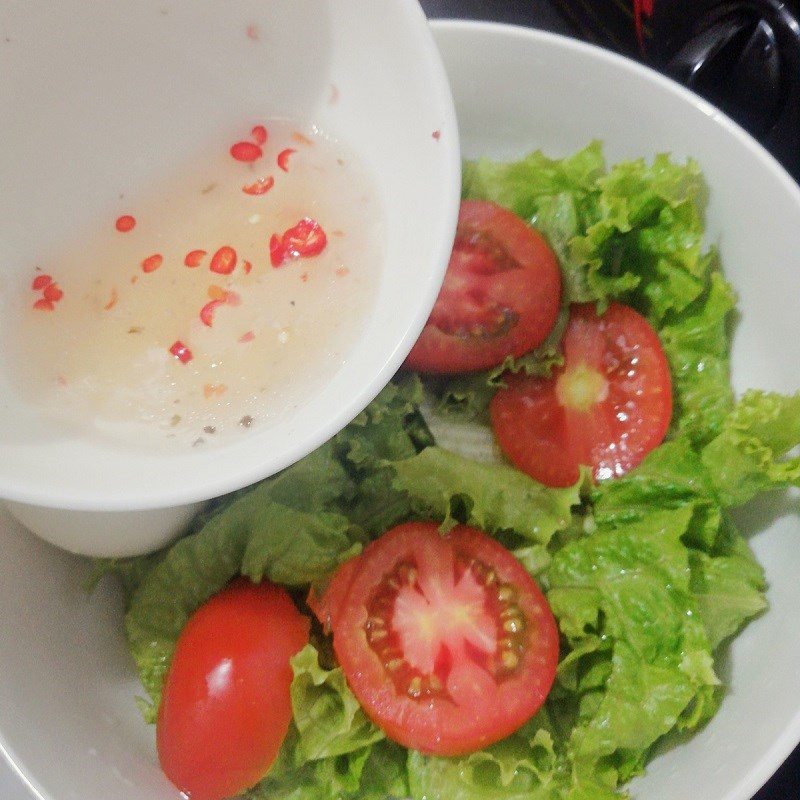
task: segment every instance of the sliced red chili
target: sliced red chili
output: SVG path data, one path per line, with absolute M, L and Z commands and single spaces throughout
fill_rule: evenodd
M 260 146 L 250 141 L 240 141 L 231 146 L 230 151 L 231 156 L 236 160 L 242 162 L 252 162 L 258 160 L 263 156 L 263 152 Z
M 288 255 L 293 258 L 302 257 L 314 257 L 323 251 L 327 243 L 327 238 L 322 228 L 314 219 L 306 217 L 285 232 L 282 238 L 282 243 Z
M 252 265 L 250 261 L 244 259 L 243 264 L 243 270 L 245 274 L 249 274 L 250 273 L 252 269 Z
M 255 182 L 242 187 L 242 191 L 246 194 L 253 196 L 258 196 L 266 193 L 274 186 L 274 179 L 271 175 L 265 178 L 258 178 Z
M 158 269 L 163 264 L 163 256 L 160 254 L 153 254 L 143 260 L 141 264 L 142 270 L 146 273 L 150 273 Z
M 235 249 L 229 246 L 223 246 L 216 251 L 212 257 L 210 265 L 210 270 L 215 273 L 220 274 L 230 274 L 235 269 L 237 262 L 237 255 Z
M 220 306 L 225 304 L 225 301 L 220 299 L 216 299 L 210 301 L 203 306 L 199 313 L 200 319 L 207 327 L 212 327 L 213 321 L 213 316 L 216 309 Z
M 34 310 L 41 310 L 52 311 L 55 309 L 55 305 L 52 301 L 45 299 L 38 299 L 33 305 Z
M 296 150 L 292 148 L 286 148 L 279 153 L 277 157 L 277 163 L 279 168 L 285 172 L 288 172 L 288 160 L 292 154 L 296 153 Z
M 188 267 L 193 268 L 199 266 L 203 258 L 207 255 L 207 251 L 201 249 L 197 249 L 188 252 L 184 259 L 184 264 Z
M 262 125 L 258 125 L 253 127 L 251 131 L 251 135 L 255 143 L 260 146 L 266 143 L 268 138 L 268 133 L 266 128 Z
M 52 282 L 44 287 L 43 298 L 52 302 L 57 302 L 62 299 L 64 293 L 58 286 L 56 283 Z
M 121 215 L 116 221 L 115 226 L 117 231 L 122 232 L 128 232 L 134 228 L 136 224 L 136 221 L 134 217 L 130 215 Z
M 52 283 L 52 277 L 47 274 L 41 274 L 36 276 L 33 280 L 32 285 L 32 290 L 38 291 L 46 287 L 48 284 Z
M 169 353 L 171 354 L 180 361 L 185 364 L 193 359 L 193 355 L 191 351 L 184 343 L 177 339 L 169 349 Z
M 272 266 L 278 268 L 283 262 L 287 254 L 286 249 L 281 238 L 277 234 L 273 234 L 270 239 L 269 247 L 270 251 L 270 258 Z

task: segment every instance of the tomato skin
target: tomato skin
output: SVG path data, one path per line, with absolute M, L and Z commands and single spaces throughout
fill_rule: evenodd
M 300 615 L 286 591 L 267 582 L 257 585 L 239 578 L 194 612 L 180 635 L 164 687 L 157 723 L 157 747 L 161 765 L 167 777 L 193 800 L 219 800 L 236 795 L 258 782 L 272 765 L 286 734 L 292 716 L 289 690 L 293 674 L 288 660 L 305 646 L 308 640 L 309 620 Z
M 563 344 L 565 362 L 549 379 L 510 374 L 504 378 L 507 388 L 500 389 L 489 404 L 492 427 L 502 450 L 517 468 L 548 486 L 561 487 L 576 483 L 581 463 L 591 467 L 596 480 L 619 476 L 639 464 L 646 454 L 662 442 L 669 427 L 672 410 L 671 380 L 668 362 L 655 331 L 639 313 L 621 303 L 612 303 L 603 316 L 598 316 L 593 304 L 572 306 Z
M 492 202 L 468 200 L 462 201 L 454 246 L 444 281 L 428 322 L 406 361 L 408 367 L 422 372 L 447 374 L 488 369 L 502 363 L 507 356 L 519 357 L 540 345 L 554 326 L 559 312 L 561 289 L 561 274 L 555 255 L 540 234 L 512 212 Z
M 349 589 L 332 616 L 335 651 L 349 684 L 367 715 L 394 741 L 427 754 L 454 756 L 474 751 L 510 735 L 534 715 L 544 702 L 553 682 L 558 659 L 558 630 L 547 600 L 520 563 L 501 544 L 475 528 L 459 526 L 442 536 L 436 522 L 416 522 L 399 525 L 368 546 L 358 560 L 358 568 L 349 567 Z M 413 563 L 420 576 L 415 589 L 407 588 L 420 603 L 432 603 L 432 620 L 447 614 L 447 576 L 453 577 L 453 563 L 461 564 L 462 575 L 474 568 L 465 566 L 476 560 L 492 570 L 492 579 L 485 578 L 486 599 L 477 607 L 481 616 L 489 615 L 492 626 L 476 633 L 477 639 L 487 633 L 497 637 L 498 645 L 511 634 L 502 632 L 503 617 L 489 612 L 498 587 L 514 586 L 517 610 L 526 622 L 518 640 L 522 651 L 516 669 L 499 677 L 483 668 L 472 658 L 473 644 L 458 648 L 458 634 L 444 626 L 452 646 L 438 652 L 434 669 L 441 679 L 442 691 L 415 697 L 397 687 L 384 660 L 369 642 L 368 624 L 375 624 L 370 605 L 398 564 Z M 415 613 L 400 615 L 399 593 L 389 627 L 393 636 L 410 645 L 401 651 L 403 659 L 410 660 L 416 637 L 425 652 L 425 635 L 403 626 Z
M 360 554 L 351 558 L 339 565 L 324 591 L 321 593 L 312 586 L 306 600 L 308 606 L 322 626 L 325 633 L 330 634 L 333 629 L 334 622 L 344 603 L 355 575 L 361 564 Z

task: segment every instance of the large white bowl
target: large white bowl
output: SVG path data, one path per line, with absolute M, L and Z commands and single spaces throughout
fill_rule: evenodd
M 460 165 L 456 120 L 446 77 L 425 18 L 416 0 L 224 0 L 136 0 L 132 2 L 87 3 L 83 0 L 23 0 L 3 4 L 0 97 L 0 313 L 28 285 L 32 268 L 46 251 L 118 211 L 118 191 L 135 194 L 214 141 L 269 117 L 283 117 L 312 123 L 348 144 L 370 172 L 385 215 L 385 257 L 372 313 L 361 327 L 358 341 L 329 383 L 298 408 L 227 446 L 176 454 L 135 450 L 68 431 L 44 436 L 37 410 L 14 401 L 8 375 L 26 365 L 6 364 L 0 374 L 0 497 L 40 507 L 111 512 L 170 507 L 210 498 L 261 479 L 302 457 L 342 428 L 373 398 L 406 357 L 431 310 L 446 266 L 458 208 Z M 141 552 L 164 543 L 155 539 L 137 541 L 129 529 L 124 543 L 113 542 L 108 521 L 86 523 L 83 539 L 50 516 L 34 518 L 23 508 L 19 512 L 59 545 L 96 555 Z M 347 315 L 347 308 L 336 308 L 330 314 Z
M 670 150 L 679 158 L 691 154 L 701 163 L 710 184 L 709 239 L 719 244 L 727 272 L 741 296 L 742 319 L 737 329 L 733 362 L 736 388 L 755 386 L 784 391 L 797 389 L 800 342 L 796 327 L 797 283 L 800 272 L 800 191 L 764 150 L 708 104 L 636 64 L 577 42 L 538 32 L 481 24 L 445 23 L 434 25 L 455 96 L 466 155 L 516 156 L 538 146 L 555 155 L 570 153 L 595 136 L 605 140 L 610 160 Z M 90 598 L 81 591 L 82 564 L 26 534 L 7 519 L 1 519 L 0 532 L 0 744 L 44 800 L 175 800 L 177 794 L 160 775 L 154 753 L 154 731 L 143 726 L 133 700 L 138 684 L 122 638 L 120 603 L 109 585 Z M 769 580 L 770 611 L 747 628 L 731 647 L 723 674 L 731 689 L 718 715 L 701 734 L 656 759 L 631 789 L 638 800 L 748 800 L 800 739 L 800 641 L 795 616 L 800 604 L 800 524 L 788 514 L 797 500 L 773 498 L 741 520 Z

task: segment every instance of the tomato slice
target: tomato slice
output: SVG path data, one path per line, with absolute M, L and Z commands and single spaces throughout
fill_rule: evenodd
M 368 716 L 395 741 L 425 753 L 449 756 L 470 752 L 504 738 L 530 719 L 542 705 L 553 683 L 558 657 L 558 631 L 547 601 L 530 576 L 508 550 L 479 530 L 461 525 L 443 536 L 434 522 L 418 522 L 399 525 L 365 548 L 355 569 L 345 563 L 347 589 L 335 600 L 341 605 L 331 611 L 335 652 L 350 686 Z
M 205 604 L 191 617 L 179 638 L 167 678 L 157 721 L 157 742 L 159 758 L 166 776 L 192 800 L 215 800 L 236 795 L 261 780 L 277 756 L 292 717 L 289 689 L 292 677 L 289 659 L 302 649 L 308 641 L 309 621 L 298 612 L 285 590 L 268 583 L 256 585 L 240 578 Z
M 656 333 L 641 315 L 625 305 L 613 303 L 603 316 L 598 316 L 593 304 L 573 306 L 563 341 L 564 364 L 547 379 L 517 375 L 505 376 L 507 387 L 498 391 L 489 406 L 492 426 L 503 453 L 521 470 L 548 486 L 568 486 L 579 478 L 579 464 L 591 466 L 596 481 L 618 476 L 640 463 L 646 454 L 663 441 L 671 419 L 672 401 L 669 365 Z
M 422 372 L 449 373 L 487 369 L 500 364 L 509 355 L 518 357 L 540 345 L 550 332 L 558 316 L 561 290 L 560 270 L 554 254 L 540 234 L 509 210 L 487 201 L 464 201 L 461 205 L 454 246 L 442 288 L 423 332 L 408 357 L 406 366 Z

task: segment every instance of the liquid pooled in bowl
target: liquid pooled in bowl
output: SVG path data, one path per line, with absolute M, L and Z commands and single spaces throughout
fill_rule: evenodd
M 245 138 L 217 146 L 144 196 L 120 199 L 121 212 L 40 262 L 24 291 L 24 310 L 12 336 L 13 361 L 26 366 L 17 377 L 20 394 L 52 420 L 146 446 L 171 443 L 186 446 L 225 441 L 264 424 L 274 424 L 327 383 L 348 356 L 365 321 L 377 287 L 383 256 L 383 222 L 379 200 L 366 172 L 348 148 L 310 129 L 279 120 L 254 127 Z

